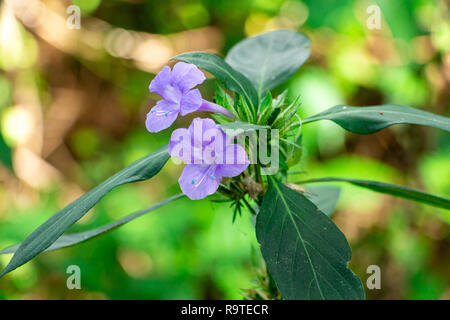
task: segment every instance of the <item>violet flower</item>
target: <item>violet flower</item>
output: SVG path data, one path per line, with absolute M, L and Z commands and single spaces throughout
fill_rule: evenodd
M 175 121 L 179 113 L 183 116 L 195 111 L 209 111 L 221 113 L 230 118 L 234 118 L 234 115 L 226 109 L 218 105 L 203 99 L 199 90 L 193 88 L 197 85 L 201 84 L 205 79 L 204 74 L 194 65 L 182 62 L 177 62 L 171 71 L 171 68 L 165 65 L 152 81 L 149 87 L 150 92 L 159 94 L 163 99 L 158 101 L 147 115 L 146 124 L 148 132 L 158 132 L 169 127 Z
M 182 191 L 192 200 L 196 200 L 201 199 L 216 192 L 223 177 L 233 177 L 242 173 L 249 166 L 249 160 L 245 150 L 241 145 L 231 143 L 231 138 L 227 136 L 213 120 L 207 119 L 195 118 L 192 122 L 188 129 L 181 128 L 173 131 L 169 144 L 169 154 L 173 157 L 179 158 L 184 161 L 186 165 L 178 181 Z

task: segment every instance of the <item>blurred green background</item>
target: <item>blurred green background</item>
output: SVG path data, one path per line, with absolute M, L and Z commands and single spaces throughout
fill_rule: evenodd
M 300 30 L 308 35 L 313 43 L 311 57 L 289 82 L 276 89 L 275 94 L 288 87 L 291 98 L 301 96 L 303 117 L 340 103 L 360 106 L 391 103 L 407 105 L 450 116 L 450 1 L 408 0 L 288 0 L 188 0 L 184 1 L 98 0 L 56 1 L 12 0 L 0 2 L 0 248 L 18 243 L 53 213 L 131 162 L 151 152 L 168 141 L 169 131 L 151 135 L 144 128 L 145 115 L 159 98 L 146 90 L 155 73 L 175 55 L 187 51 L 199 50 L 223 54 L 239 40 L 261 32 L 283 28 Z M 260 257 L 250 215 L 247 211 L 232 224 L 232 213 L 226 205 L 181 199 L 102 237 L 74 247 L 44 254 L 0 280 L 0 299 L 241 299 L 243 290 L 256 287 L 254 281 L 260 271 Z M 333 218 L 348 238 L 353 250 L 352 267 L 365 284 L 369 264 L 381 266 L 381 290 L 365 290 L 369 299 L 450 299 L 450 212 L 343 185 L 342 197 Z M 349 134 L 331 122 L 321 122 L 304 128 L 304 152 L 302 161 L 292 170 L 303 171 L 311 178 L 326 175 L 381 180 L 409 186 L 450 197 L 450 135 L 432 128 L 399 125 L 370 136 Z M 121 187 L 109 194 L 70 231 L 78 231 L 103 224 L 150 205 L 179 192 L 177 180 L 182 168 L 170 162 L 154 180 Z M 66 268 L 72 264 L 80 266 L 82 290 L 68 290 Z M 380 29 L 368 28 L 367 21 L 374 13 L 367 8 L 376 4 L 381 10 Z M 208 80 L 201 87 L 204 98 L 212 98 L 216 81 Z M 81 9 L 80 29 L 68 28 L 74 25 L 72 3 Z M 177 119 L 176 125 L 186 127 L 194 116 Z M 0 256 L 0 267 L 5 267 L 11 256 Z M 297 174 L 290 181 L 305 177 Z

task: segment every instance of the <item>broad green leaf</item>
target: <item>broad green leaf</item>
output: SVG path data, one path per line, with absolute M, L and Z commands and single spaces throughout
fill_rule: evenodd
M 262 125 L 258 125 L 250 123 L 239 121 L 234 121 L 236 122 L 232 122 L 220 124 L 220 127 L 224 130 L 240 130 L 238 129 L 245 131 L 253 130 L 268 129 L 270 128 L 270 126 Z
M 124 169 L 117 173 L 58 212 L 40 226 L 34 231 L 23 241 L 11 260 L 4 270 L 0 273 L 0 277 L 9 272 L 24 264 L 46 249 L 51 245 L 72 225 L 82 217 L 99 201 L 110 191 L 116 187 L 128 183 L 150 179 L 160 171 L 169 158 L 167 146 L 163 146 L 156 151 L 149 155 L 136 161 Z
M 339 187 L 331 186 L 307 186 L 305 196 L 316 205 L 319 210 L 329 216 L 333 213 L 337 205 L 340 195 L 341 191 Z
M 91 230 L 75 233 L 63 235 L 59 238 L 49 247 L 42 252 L 54 251 L 60 249 L 72 246 L 77 244 L 91 239 L 108 232 L 133 220 L 140 217 L 145 214 L 150 212 L 172 201 L 180 198 L 184 196 L 184 194 L 178 194 L 154 205 L 150 207 L 131 214 L 125 217 L 97 228 Z M 0 255 L 4 254 L 8 254 L 15 253 L 21 244 L 20 243 L 4 249 L 5 250 L 0 251 Z
M 282 83 L 293 75 L 308 58 L 310 55 L 310 48 L 311 43 L 308 37 L 301 33 L 290 30 L 279 30 L 248 38 L 236 44 L 228 53 L 225 60 L 234 69 L 239 71 L 249 79 L 257 90 L 259 98 L 263 98 L 267 91 Z
M 256 234 L 261 247 L 262 255 L 284 298 L 293 299 L 364 299 L 364 291 L 360 279 L 347 267 L 347 263 L 351 258 L 351 250 L 345 237 L 335 224 L 310 201 L 304 195 L 285 186 L 277 181 L 273 181 L 265 195 L 256 223 Z
M 417 190 L 405 187 L 387 183 L 375 181 L 354 179 L 350 179 L 330 177 L 325 177 L 327 178 L 312 179 L 301 181 L 297 183 L 301 184 L 317 182 L 346 182 L 358 186 L 369 189 L 376 192 L 388 194 L 399 197 L 446 209 L 450 209 L 450 199 L 434 195 Z
M 381 130 L 392 125 L 399 124 L 412 124 L 430 126 L 438 128 L 443 130 L 450 131 L 450 118 L 438 115 L 410 107 L 394 105 L 385 105 L 365 107 L 356 107 L 340 105 L 333 107 L 318 114 L 302 120 L 304 124 L 320 120 L 329 120 L 333 121 L 345 129 L 352 132 L 360 134 L 370 134 Z
M 202 52 L 189 52 L 177 56 L 171 59 L 174 60 L 178 60 L 193 64 L 204 69 L 214 75 L 228 89 L 236 92 L 243 96 L 255 113 L 259 100 L 256 91 L 249 80 L 239 72 L 235 70 L 219 56 L 210 53 Z

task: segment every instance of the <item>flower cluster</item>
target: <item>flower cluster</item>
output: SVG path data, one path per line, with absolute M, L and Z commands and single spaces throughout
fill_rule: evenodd
M 169 145 L 169 155 L 181 159 L 186 165 L 179 179 L 179 184 L 184 194 L 194 200 L 201 199 L 216 192 L 223 177 L 233 177 L 242 173 L 249 165 L 247 153 L 242 146 L 232 143 L 232 137 L 227 136 L 213 120 L 209 119 L 195 118 L 188 129 L 181 128 L 173 131 Z M 158 94 L 162 97 L 147 115 L 146 124 L 147 130 L 151 132 L 157 132 L 167 128 L 175 121 L 179 114 L 183 116 L 195 111 L 206 111 L 217 112 L 234 119 L 233 114 L 225 108 L 203 99 L 199 90 L 193 88 L 205 81 L 205 76 L 195 65 L 179 62 L 171 69 L 167 65 L 158 73 L 149 86 L 150 91 Z

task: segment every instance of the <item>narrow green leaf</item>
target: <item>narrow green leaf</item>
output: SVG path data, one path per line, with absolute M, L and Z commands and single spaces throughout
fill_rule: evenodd
M 189 52 L 177 56 L 171 59 L 174 60 L 178 60 L 193 64 L 204 69 L 214 75 L 218 80 L 222 82 L 227 89 L 234 91 L 242 95 L 255 113 L 258 106 L 259 99 L 255 89 L 249 80 L 239 72 L 235 70 L 219 56 L 210 53 L 202 52 Z
M 333 222 L 302 194 L 287 187 L 277 181 L 273 181 L 265 195 L 256 223 L 256 234 L 261 247 L 262 254 L 267 264 L 268 268 L 284 298 L 293 299 L 364 299 L 364 291 L 360 279 L 347 267 L 347 263 L 351 258 L 351 250 L 345 237 Z
M 307 186 L 305 196 L 316 205 L 319 210 L 329 216 L 333 213 L 337 205 L 340 195 L 341 191 L 339 187 L 333 186 Z
M 307 36 L 301 33 L 290 30 L 279 30 L 277 31 L 269 32 L 256 36 L 248 38 L 236 44 L 228 53 L 225 60 L 229 64 L 235 69 L 239 71 L 249 79 L 257 90 L 259 98 L 263 98 L 267 91 L 280 84 L 291 77 L 310 56 L 310 48 L 311 43 Z
M 117 173 L 58 212 L 40 226 L 34 231 L 23 241 L 11 260 L 4 270 L 0 273 L 0 277 L 24 264 L 46 249 L 51 245 L 72 225 L 82 217 L 106 194 L 114 188 L 124 184 L 149 179 L 158 173 L 170 157 L 167 150 L 167 146 L 163 146 L 151 154 L 133 163 L 124 169 Z
M 312 183 L 317 182 L 346 182 L 358 186 L 369 189 L 376 192 L 387 194 L 415 201 L 434 206 L 446 209 L 450 209 L 450 199 L 434 195 L 417 190 L 405 187 L 387 183 L 375 181 L 354 179 L 350 179 L 330 177 L 325 177 L 327 178 L 311 179 L 298 182 L 300 184 Z
M 94 238 L 108 232 L 133 220 L 140 217 L 145 214 L 155 210 L 164 205 L 174 200 L 176 200 L 184 196 L 184 194 L 179 194 L 158 203 L 150 207 L 131 214 L 125 217 L 112 222 L 97 228 L 86 231 L 64 235 L 59 238 L 49 247 L 42 252 L 54 251 L 60 249 L 72 246 L 86 241 Z M 4 249 L 5 250 L 0 251 L 0 255 L 4 254 L 8 254 L 15 253 L 21 244 L 20 243 Z
M 238 113 L 237 111 L 234 107 L 234 101 L 230 96 L 222 87 L 219 83 L 216 83 L 216 90 L 215 103 L 219 105 L 224 107 L 224 108 L 229 110 L 235 115 L 239 114 Z M 230 118 L 224 116 L 221 114 L 217 114 L 215 115 L 220 115 L 228 119 Z
M 352 132 L 360 134 L 370 134 L 381 130 L 392 125 L 399 124 L 412 124 L 430 126 L 444 130 L 450 131 L 450 118 L 438 115 L 410 107 L 394 105 L 385 105 L 365 107 L 356 107 L 339 105 L 333 107 L 318 114 L 302 120 L 304 124 L 320 120 L 329 120 L 333 121 L 345 129 Z
M 265 96 L 261 102 L 260 106 L 260 110 L 264 110 L 269 107 L 272 103 L 272 96 L 270 91 L 268 91 Z

